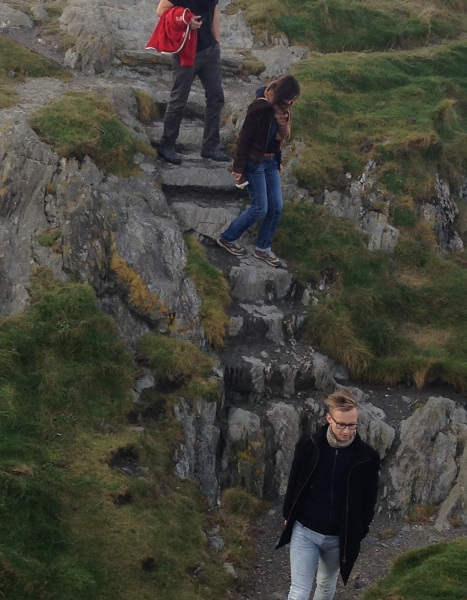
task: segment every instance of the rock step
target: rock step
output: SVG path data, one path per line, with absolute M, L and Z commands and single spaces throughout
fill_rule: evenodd
M 265 65 L 248 50 L 244 50 L 243 54 L 233 51 L 226 51 L 221 59 L 222 77 L 242 77 L 251 75 L 256 76 L 265 70 Z M 123 49 L 116 52 L 116 57 L 124 65 L 136 70 L 141 69 L 146 70 L 157 71 L 171 69 L 171 57 L 166 55 L 160 54 L 154 51 Z
M 283 346 L 288 343 L 294 343 L 299 336 L 306 316 L 304 311 L 290 311 L 289 307 L 283 308 L 275 304 L 257 303 L 248 303 L 240 302 L 230 311 L 230 323 L 229 334 L 230 338 L 261 340 L 265 339 Z
M 179 226 L 183 233 L 192 233 L 214 241 L 228 225 L 242 210 L 243 202 L 230 198 L 230 194 L 225 197 L 222 207 L 207 191 L 200 197 L 195 199 L 187 197 L 178 199 L 169 203 L 176 218 Z M 216 246 L 221 253 L 223 251 Z
M 237 406 L 245 403 L 254 402 L 265 394 L 281 397 L 290 397 L 298 392 L 313 388 L 315 381 L 315 368 L 313 351 L 309 346 L 305 347 L 299 344 L 278 347 L 276 343 L 263 338 L 259 338 L 254 341 L 244 339 L 229 344 L 229 350 L 221 358 L 224 369 L 224 382 L 225 390 L 230 402 Z
M 173 165 L 160 159 L 161 166 L 160 171 L 161 181 L 163 187 L 208 189 L 236 193 L 235 181 L 227 169 L 228 163 L 220 163 L 207 159 L 202 158 L 198 152 L 189 152 L 181 154 L 183 163 L 180 165 Z
M 188 120 L 189 116 L 184 117 L 180 130 L 176 146 L 177 151 L 184 152 L 191 152 L 199 154 L 202 144 L 203 133 L 204 105 L 202 115 L 196 115 L 197 121 Z M 151 143 L 155 146 L 157 146 L 163 134 L 163 121 L 153 122 L 151 126 L 146 127 L 146 132 Z M 224 147 L 231 142 L 231 133 L 224 127 L 220 132 L 221 145 Z

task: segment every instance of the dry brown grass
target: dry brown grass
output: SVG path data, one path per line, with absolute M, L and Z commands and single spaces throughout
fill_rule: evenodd
M 419 348 L 422 350 L 429 350 L 433 348 L 445 348 L 448 344 L 451 338 L 451 333 L 450 331 L 434 327 L 417 325 L 412 323 L 406 323 L 399 329 L 402 336 L 408 339 Z
M 418 289 L 423 287 L 431 283 L 431 278 L 425 273 L 415 268 L 405 267 L 407 268 L 402 267 L 402 269 L 394 274 L 394 279 L 397 284 L 403 285 L 411 289 Z

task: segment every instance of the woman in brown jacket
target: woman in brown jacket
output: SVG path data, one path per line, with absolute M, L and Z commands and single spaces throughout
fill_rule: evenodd
M 281 263 L 271 249 L 272 240 L 281 216 L 283 205 L 280 180 L 281 164 L 281 150 L 284 142 L 290 138 L 291 122 L 291 107 L 300 94 L 300 86 L 295 77 L 288 75 L 279 78 L 267 86 L 257 90 L 256 98 L 248 107 L 246 117 L 238 138 L 232 171 L 237 183 L 248 181 L 248 191 L 251 202 L 250 207 L 237 217 L 221 235 L 217 240 L 217 244 L 236 256 L 244 256 L 247 251 L 237 243 L 242 234 L 255 223 L 262 221 L 253 256 L 275 267 Z

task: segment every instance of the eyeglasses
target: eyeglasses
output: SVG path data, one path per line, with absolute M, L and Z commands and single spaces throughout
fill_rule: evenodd
M 358 423 L 344 423 L 336 421 L 330 413 L 329 413 L 332 420 L 335 422 L 337 429 L 342 430 L 346 429 L 347 428 L 351 431 L 356 430 L 358 426 Z

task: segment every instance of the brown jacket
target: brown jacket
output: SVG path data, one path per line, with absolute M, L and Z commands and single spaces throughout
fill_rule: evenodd
M 272 105 L 263 98 L 257 98 L 249 105 L 245 119 L 238 138 L 237 143 L 233 166 L 233 171 L 237 173 L 243 173 L 248 159 L 258 164 L 262 162 L 264 155 L 268 136 L 274 115 L 274 110 Z M 280 151 L 277 156 L 280 165 Z

